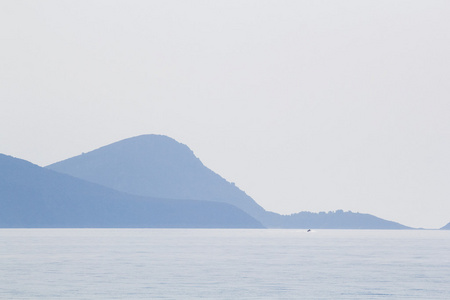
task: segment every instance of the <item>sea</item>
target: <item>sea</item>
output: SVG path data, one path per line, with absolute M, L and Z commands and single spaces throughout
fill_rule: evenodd
M 299 230 L 274 229 L 0 229 L 0 299 L 450 299 L 450 231 L 428 230 Z

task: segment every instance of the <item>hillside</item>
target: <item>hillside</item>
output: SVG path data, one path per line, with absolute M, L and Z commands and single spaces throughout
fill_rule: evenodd
M 206 167 L 202 163 L 187 146 L 176 141 L 166 136 L 156 135 L 142 135 L 117 142 L 92 151 L 48 166 L 47 168 L 134 195 L 168 198 L 205 200 L 229 203 L 241 209 L 260 221 L 265 227 L 278 228 L 349 228 L 394 229 L 408 228 L 400 224 L 388 221 L 366 214 L 355 214 L 350 212 L 337 216 L 330 214 L 317 214 L 304 212 L 288 216 L 284 216 L 266 211 L 243 191 Z
M 265 211 L 254 200 L 232 184 L 206 167 L 201 162 L 187 146 L 165 136 L 157 135 L 145 135 L 137 137 L 126 139 L 81 155 L 53 164 L 47 167 L 52 170 L 106 186 L 117 190 L 136 195 L 180 199 L 191 199 L 224 202 L 234 205 L 249 213 L 253 214 Z
M 130 195 L 34 165 L 26 161 L 0 154 L 0 227 L 170 227 L 217 228 L 262 228 L 261 224 L 247 214 L 233 206 L 224 203 L 190 200 L 173 200 L 153 198 Z
M 448 224 L 441 228 L 441 230 L 450 230 L 450 223 L 448 223 Z

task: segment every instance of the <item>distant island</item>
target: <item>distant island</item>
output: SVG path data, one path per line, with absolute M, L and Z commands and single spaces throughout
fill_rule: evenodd
M 161 135 L 142 135 L 117 142 L 66 160 L 48 166 L 45 168 L 65 174 L 118 191 L 137 196 L 146 197 L 155 197 L 159 199 L 187 199 L 204 201 L 204 203 L 226 203 L 241 210 L 260 222 L 266 228 L 312 228 L 335 229 L 406 229 L 410 228 L 398 223 L 384 220 L 368 214 L 339 211 L 324 213 L 301 212 L 290 215 L 282 215 L 271 212 L 265 210 L 254 200 L 234 184 L 229 182 L 205 166 L 186 145 L 180 143 L 169 137 Z

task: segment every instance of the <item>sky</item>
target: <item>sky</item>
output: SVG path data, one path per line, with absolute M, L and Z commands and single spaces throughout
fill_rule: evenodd
M 190 147 L 205 165 L 243 190 L 267 210 L 287 214 L 303 211 L 331 211 L 339 209 L 371 214 L 413 227 L 440 228 L 450 221 L 450 2 L 446 0 L 357 0 L 335 1 L 272 0 L 104 1 L 19 1 L 0 1 L 0 152 L 44 166 L 129 137 L 150 133 L 167 135 Z

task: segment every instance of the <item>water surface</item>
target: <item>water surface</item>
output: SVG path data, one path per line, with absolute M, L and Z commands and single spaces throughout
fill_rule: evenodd
M 316 230 L 308 233 L 304 230 L 168 229 L 0 229 L 0 299 L 284 299 L 450 299 L 450 231 L 435 231 L 407 230 L 401 231 L 351 230 Z

